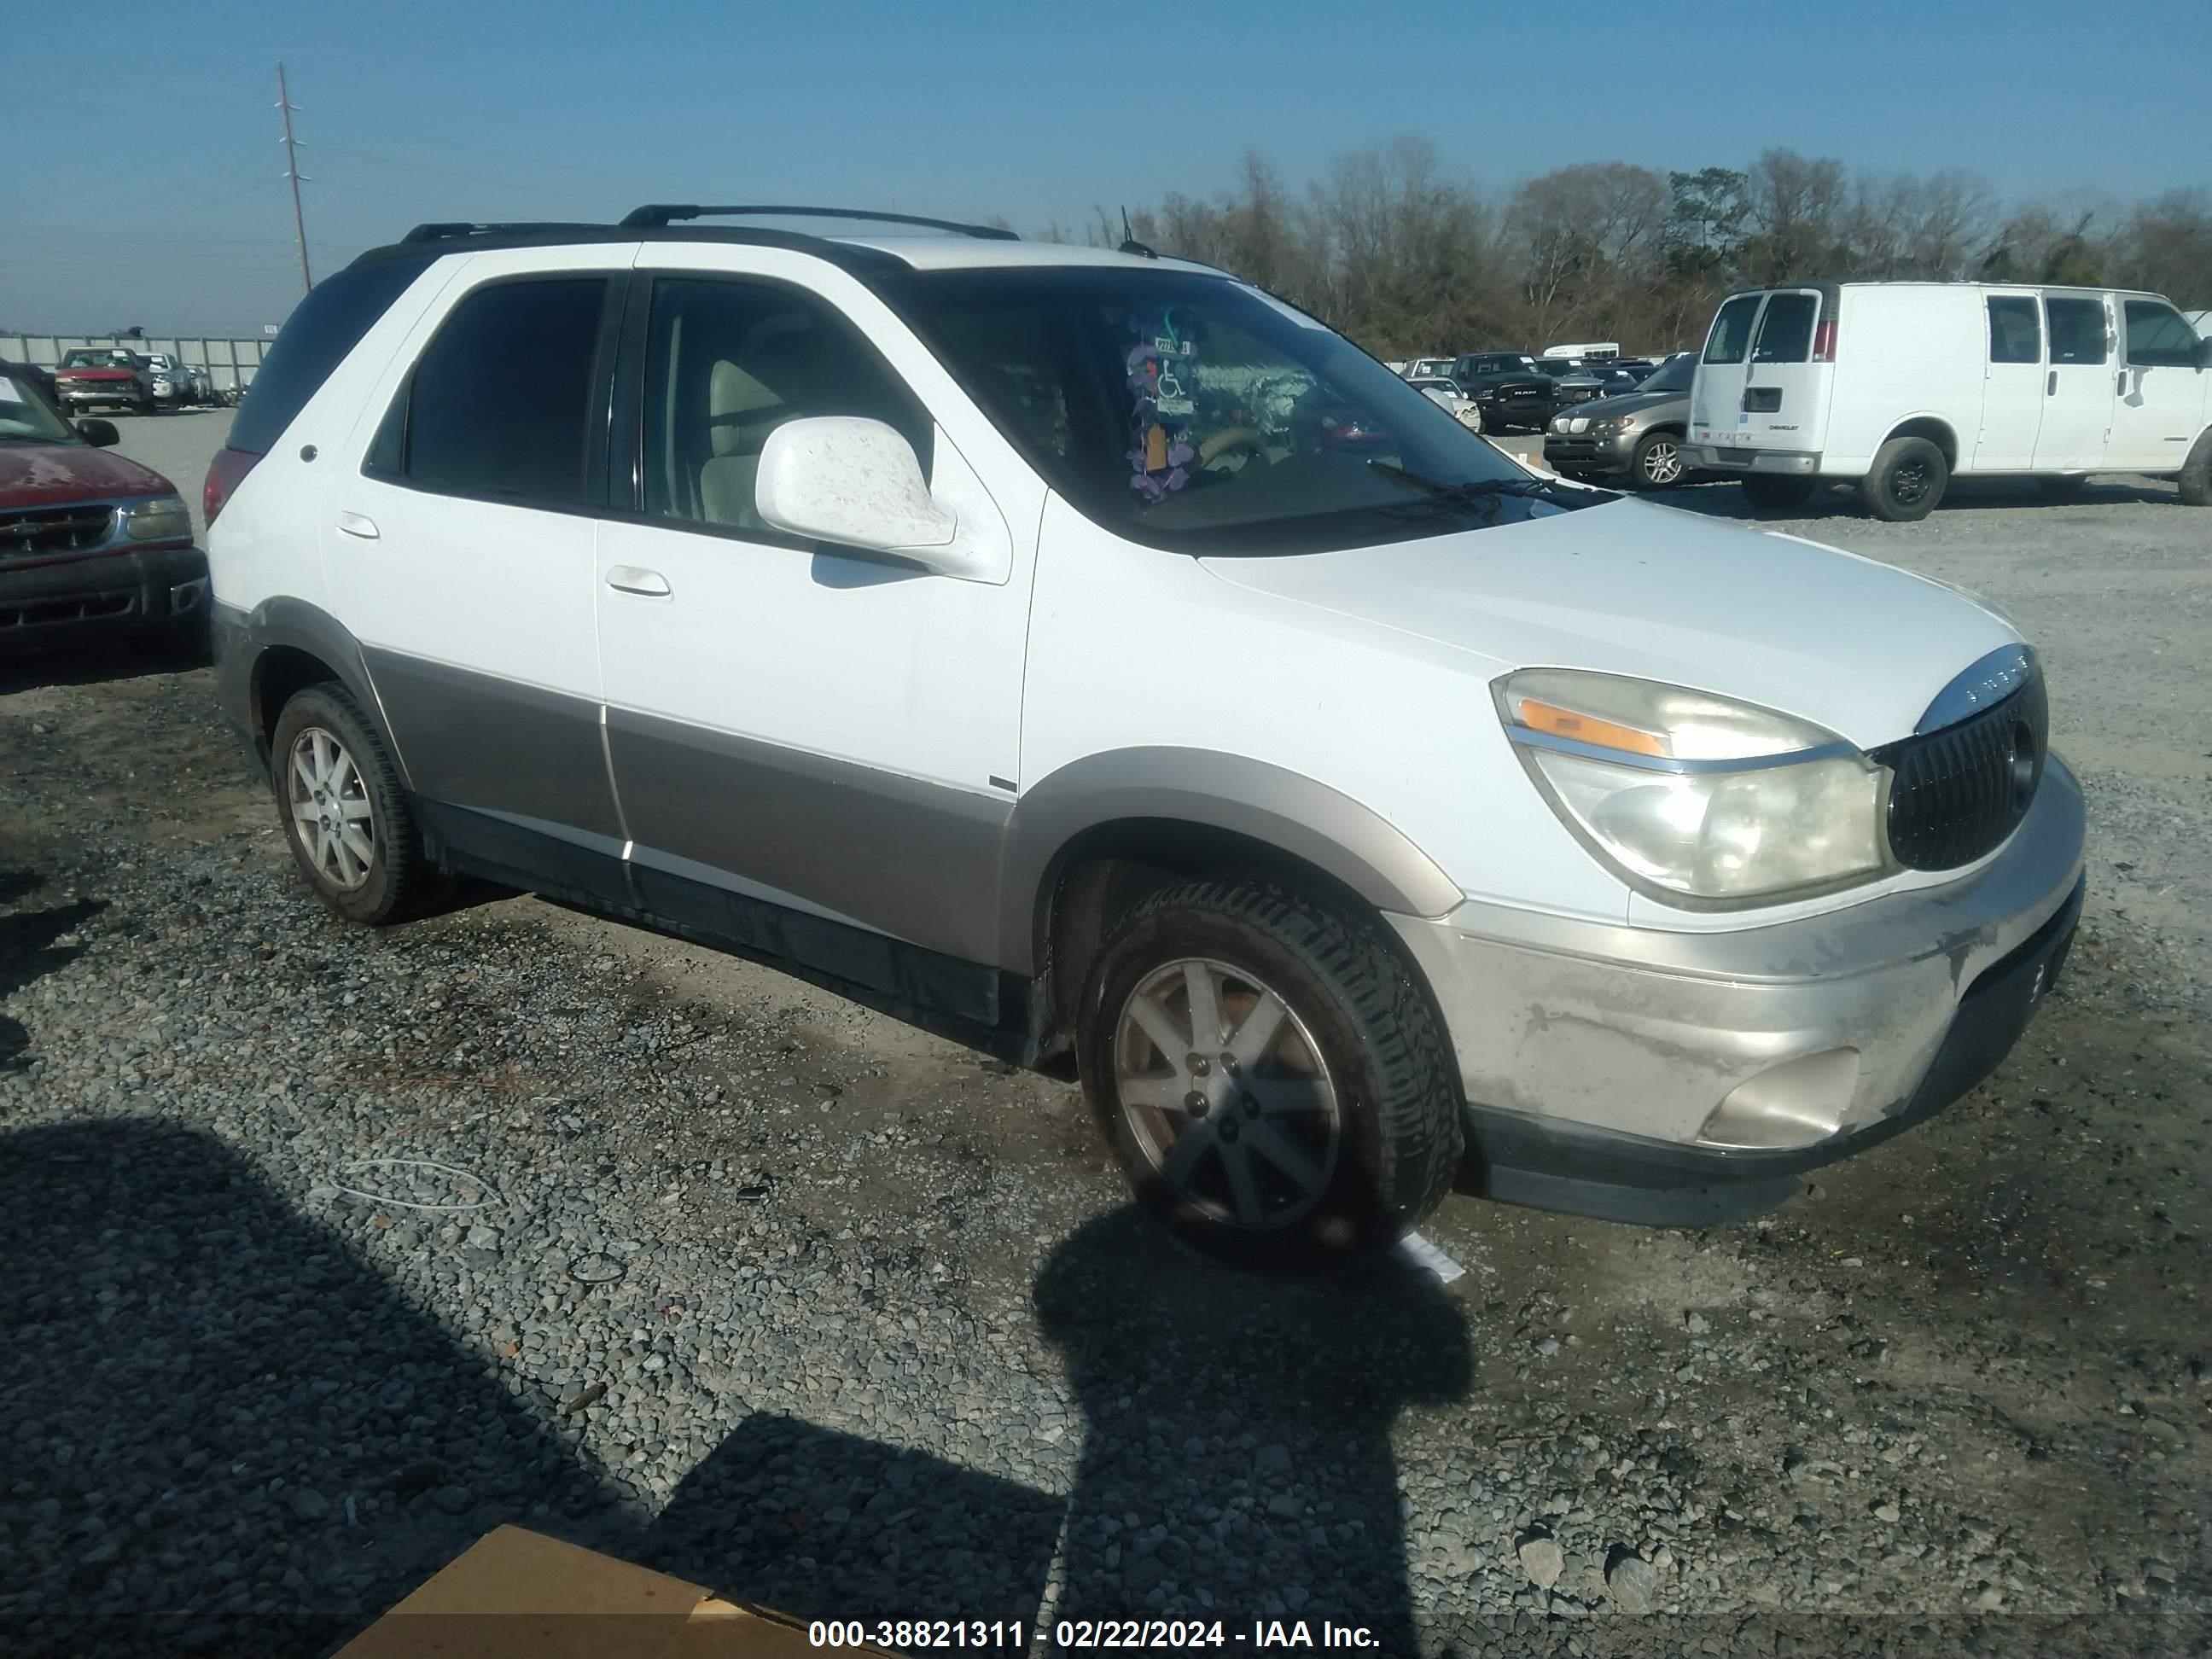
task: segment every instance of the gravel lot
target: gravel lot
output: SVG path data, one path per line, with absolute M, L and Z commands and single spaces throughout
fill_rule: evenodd
M 2212 514 L 2179 508 L 2169 486 L 2111 481 L 2064 507 L 1991 488 L 1910 527 L 1814 514 L 1802 532 L 1989 592 L 2047 650 L 2057 738 L 2092 799 L 2091 898 L 2066 981 L 1991 1084 L 1928 1125 L 1832 1171 L 1776 1216 L 1707 1233 L 1643 1231 L 1456 1200 L 1431 1231 L 1469 1271 L 1450 1286 L 1395 1265 L 1347 1284 L 1262 1288 L 1182 1255 L 1133 1218 L 1072 1086 L 994 1064 L 767 970 L 526 898 L 495 895 L 383 934 L 342 927 L 308 899 L 212 708 L 209 674 L 114 658 L 0 665 L 0 1646 L 320 1652 L 498 1521 L 515 1519 L 810 1616 L 1180 1613 L 1281 1617 L 1370 1626 L 1387 1653 L 2203 1652 L 2212 1600 L 2212 1214 L 2205 1016 L 2212 904 Z M 125 421 L 124 447 L 196 494 L 226 414 Z M 1686 509 L 1734 515 L 1732 487 L 1683 491 Z

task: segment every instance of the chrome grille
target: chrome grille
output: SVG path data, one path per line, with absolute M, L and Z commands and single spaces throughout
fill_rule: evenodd
M 2000 847 L 2024 816 L 2038 787 L 2046 754 L 2048 714 L 2045 687 L 2039 670 L 2008 697 L 1981 713 L 1946 727 L 1873 750 L 1871 757 L 1894 771 L 1887 825 L 1892 855 L 1906 868 L 1944 871 L 1970 863 Z
M 104 546 L 112 537 L 115 508 L 106 505 L 79 506 L 32 509 L 0 509 L 0 561 L 27 556 L 84 551 Z

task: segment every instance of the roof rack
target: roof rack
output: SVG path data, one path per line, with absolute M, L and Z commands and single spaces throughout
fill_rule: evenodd
M 1019 240 L 1012 230 L 897 213 L 798 205 L 714 205 L 648 204 L 632 210 L 618 222 L 624 228 L 665 228 L 676 222 L 709 217 L 792 216 L 846 219 L 922 227 L 978 239 L 999 240 Z
M 434 222 L 416 225 L 400 239 L 401 244 L 416 244 L 480 235 L 519 234 L 602 228 L 605 227 L 574 222 Z

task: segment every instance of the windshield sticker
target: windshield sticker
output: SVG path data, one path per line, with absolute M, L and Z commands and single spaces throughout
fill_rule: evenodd
M 1173 307 L 1155 319 L 1132 319 L 1135 341 L 1126 356 L 1127 385 L 1133 398 L 1132 446 L 1127 455 L 1133 470 L 1131 487 L 1152 502 L 1188 483 L 1190 465 L 1196 458 L 1188 428 L 1196 407 L 1192 395 L 1194 344 L 1177 325 Z

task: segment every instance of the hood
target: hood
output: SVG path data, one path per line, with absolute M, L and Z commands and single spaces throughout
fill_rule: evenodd
M 116 453 L 82 444 L 34 443 L 0 441 L 0 509 L 61 506 L 81 501 L 174 493 L 174 488 L 162 475 Z
M 1204 566 L 1226 583 L 1466 651 L 1486 679 L 1526 665 L 1572 667 L 1644 678 L 1738 698 L 1813 721 L 1866 749 L 1909 735 L 1939 690 L 1981 655 L 2020 639 L 2011 626 L 1960 592 L 1838 549 L 1633 500 L 1376 548 L 1295 556 L 1205 559 Z
M 1688 392 L 1650 392 L 1636 391 L 1591 400 L 1579 406 L 1575 412 L 1579 416 L 1586 416 L 1594 418 L 1607 418 L 1642 413 L 1671 404 L 1680 404 L 1686 413 L 1689 398 Z

